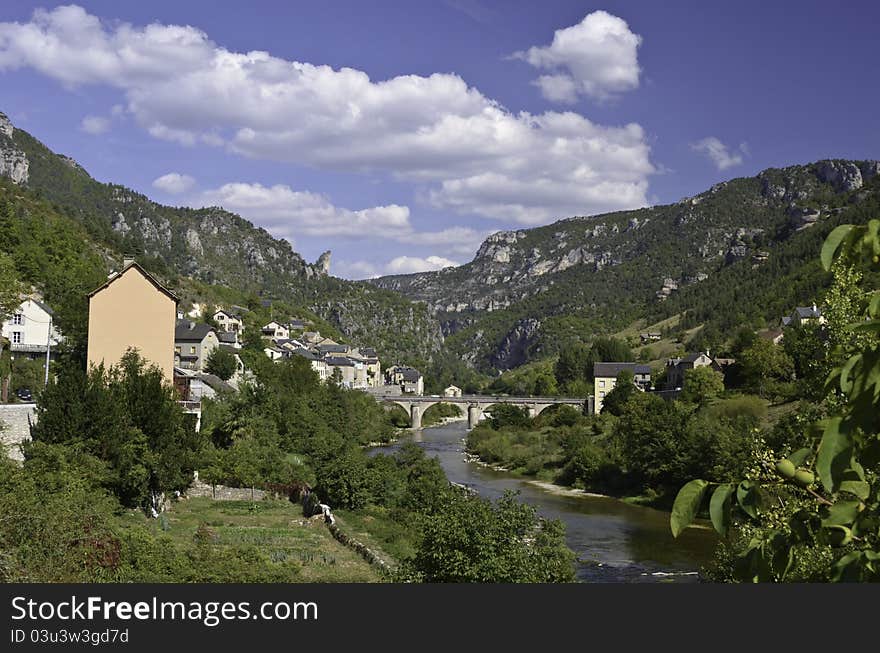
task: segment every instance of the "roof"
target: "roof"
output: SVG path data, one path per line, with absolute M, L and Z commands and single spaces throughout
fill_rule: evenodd
M 377 358 L 377 354 L 375 348 L 360 348 L 359 350 L 362 355 L 369 358 Z
M 612 377 L 616 378 L 619 373 L 625 370 L 630 371 L 635 375 L 651 374 L 651 368 L 647 365 L 630 362 L 599 362 L 594 364 L 594 377 Z
M 321 344 L 317 346 L 318 350 L 323 353 L 345 353 L 349 351 L 349 347 L 345 345 L 335 344 Z
M 782 319 L 782 324 L 783 326 L 787 326 L 791 323 L 792 319 L 790 316 L 783 316 Z
M 173 293 L 158 282 L 155 278 L 136 262 L 132 261 L 125 266 L 120 272 L 112 275 L 101 285 L 88 294 L 89 299 L 99 292 L 105 289 L 115 281 L 123 276 L 129 269 L 135 269 L 156 288 L 173 300 L 175 304 L 179 303 L 179 298 Z
M 54 312 L 49 306 L 42 302 L 31 298 L 31 301 L 37 306 L 50 315 L 54 315 Z
M 417 370 L 415 368 L 407 367 L 398 370 L 403 380 L 406 381 L 417 382 L 423 375 Z
M 218 392 L 234 392 L 234 388 L 229 384 L 216 375 L 205 373 L 200 373 L 197 377 L 214 390 Z
M 235 332 L 225 332 L 221 331 L 217 333 L 218 340 L 222 343 L 228 344 L 237 342 L 237 337 Z
M 354 366 L 354 361 L 347 357 L 341 357 L 327 356 L 324 360 L 327 365 L 335 367 Z
M 297 355 L 312 361 L 319 360 L 319 357 L 312 352 L 307 349 L 303 348 L 297 348 L 292 351 L 292 354 Z
M 705 352 L 695 352 L 697 353 L 686 354 L 680 361 L 685 362 L 692 363 L 703 356 L 705 356 L 711 359 L 711 357 Z
M 804 318 L 817 318 L 821 316 L 821 310 L 813 306 L 808 307 L 796 307 L 795 310 L 799 317 Z
M 220 343 L 219 347 L 224 350 L 235 355 L 239 355 L 240 350 L 232 345 Z
M 241 315 L 224 309 L 217 309 L 214 314 L 215 315 L 222 313 L 229 317 L 239 320 L 241 320 Z
M 180 320 L 176 322 L 174 341 L 191 342 L 201 342 L 213 329 L 210 325 L 192 322 L 188 320 Z
M 279 327 L 286 328 L 284 324 L 278 322 L 273 320 L 261 327 L 263 331 L 268 330 L 273 330 Z

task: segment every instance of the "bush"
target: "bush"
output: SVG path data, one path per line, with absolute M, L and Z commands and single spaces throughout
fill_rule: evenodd
M 500 403 L 490 407 L 489 411 L 491 415 L 490 423 L 492 428 L 497 430 L 508 427 L 513 428 L 525 428 L 531 425 L 531 421 L 527 408 L 518 406 L 512 404 Z
M 704 409 L 707 415 L 715 419 L 733 419 L 741 417 L 749 420 L 755 427 L 767 417 L 767 402 L 759 397 L 751 395 L 741 395 L 718 401 Z

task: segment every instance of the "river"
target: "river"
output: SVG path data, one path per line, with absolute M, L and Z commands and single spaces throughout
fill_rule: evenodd
M 463 441 L 467 434 L 467 422 L 457 421 L 421 430 L 407 436 L 422 447 L 429 456 L 437 458 L 450 481 L 468 486 L 484 497 L 496 499 L 509 489 L 519 491 L 521 500 L 535 507 L 542 517 L 562 520 L 566 525 L 566 539 L 568 546 L 578 555 L 577 576 L 581 582 L 697 582 L 699 568 L 711 560 L 716 540 L 713 531 L 708 527 L 689 528 L 676 539 L 671 537 L 668 513 L 644 507 L 631 505 L 613 498 L 570 493 L 564 490 L 545 489 L 528 479 L 508 473 L 496 471 L 465 459 Z M 374 448 L 373 453 L 392 453 L 397 445 Z

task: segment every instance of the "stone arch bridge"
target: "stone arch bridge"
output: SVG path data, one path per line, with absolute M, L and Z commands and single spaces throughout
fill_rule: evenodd
M 458 397 L 424 396 L 408 395 L 376 395 L 377 401 L 392 403 L 400 406 L 407 411 L 411 418 L 411 428 L 418 429 L 422 427 L 422 418 L 426 410 L 432 406 L 441 403 L 447 403 L 457 405 L 467 410 L 468 422 L 468 427 L 473 428 L 481 419 L 485 410 L 490 406 L 505 403 L 527 408 L 531 417 L 535 417 L 551 406 L 568 405 L 581 410 L 585 403 L 585 399 L 550 397 L 501 397 L 474 395 L 465 395 Z

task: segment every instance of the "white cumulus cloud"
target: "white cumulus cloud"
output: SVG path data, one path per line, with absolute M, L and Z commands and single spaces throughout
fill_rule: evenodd
M 638 61 L 637 51 L 642 38 L 631 31 L 626 21 L 605 11 L 599 10 L 586 15 L 579 24 L 556 30 L 551 44 L 547 46 L 534 46 L 525 51 L 515 52 L 513 57 L 524 60 L 536 68 L 553 71 L 552 75 L 541 76 L 535 82 L 546 99 L 557 102 L 574 103 L 581 94 L 600 101 L 607 100 L 621 93 L 638 87 L 641 70 Z
M 738 151 L 730 149 L 721 141 L 717 137 L 710 136 L 691 144 L 691 149 L 707 156 L 715 165 L 720 172 L 743 163 L 744 157 L 748 155 L 748 147 L 746 143 L 740 144 Z
M 388 263 L 385 270 L 389 274 L 406 274 L 418 272 L 438 270 L 447 267 L 460 265 L 458 263 L 449 259 L 437 256 L 430 256 L 423 258 L 408 256 L 401 256 L 395 258 Z
M 234 182 L 225 184 L 218 188 L 204 191 L 189 203 L 194 206 L 219 206 L 237 213 L 263 227 L 277 237 L 289 238 L 295 234 L 311 236 L 355 236 L 394 237 L 400 232 L 411 233 L 409 207 L 397 205 L 378 206 L 359 210 L 351 210 L 335 206 L 323 195 L 307 191 L 298 191 L 281 184 L 267 186 L 257 183 Z
M 191 189 L 195 184 L 195 179 L 188 175 L 172 172 L 159 177 L 152 182 L 152 187 L 169 194 L 181 194 Z
M 125 114 L 155 137 L 193 146 L 223 147 L 249 157 L 290 162 L 327 170 L 387 175 L 412 184 L 418 196 L 441 208 L 526 224 L 539 224 L 550 219 L 646 205 L 647 177 L 654 172 L 646 137 L 640 125 L 605 126 L 572 112 L 514 113 L 452 74 L 406 75 L 376 81 L 360 70 L 286 60 L 261 51 L 233 52 L 211 41 L 207 34 L 194 27 L 154 23 L 143 26 L 103 21 L 76 5 L 36 11 L 28 22 L 0 22 L 0 71 L 29 67 L 68 86 L 101 85 L 117 89 L 124 96 Z M 598 11 L 577 26 L 558 32 L 551 47 L 531 49 L 522 56 L 539 67 L 556 68 L 572 78 L 578 92 L 602 98 L 639 84 L 635 51 L 639 41 L 622 20 Z M 544 84 L 561 99 L 567 96 L 566 84 L 558 81 Z M 403 207 L 376 207 L 383 216 L 400 218 Z
M 367 261 L 339 261 L 335 266 L 335 274 L 343 278 L 352 279 L 368 279 L 386 275 L 409 274 L 413 273 L 438 270 L 447 267 L 461 265 L 457 262 L 440 256 L 417 257 L 404 255 L 397 257 L 386 263 L 375 263 Z
M 103 117 L 90 115 L 83 118 L 80 124 L 81 131 L 94 135 L 105 133 L 111 128 L 110 120 Z

